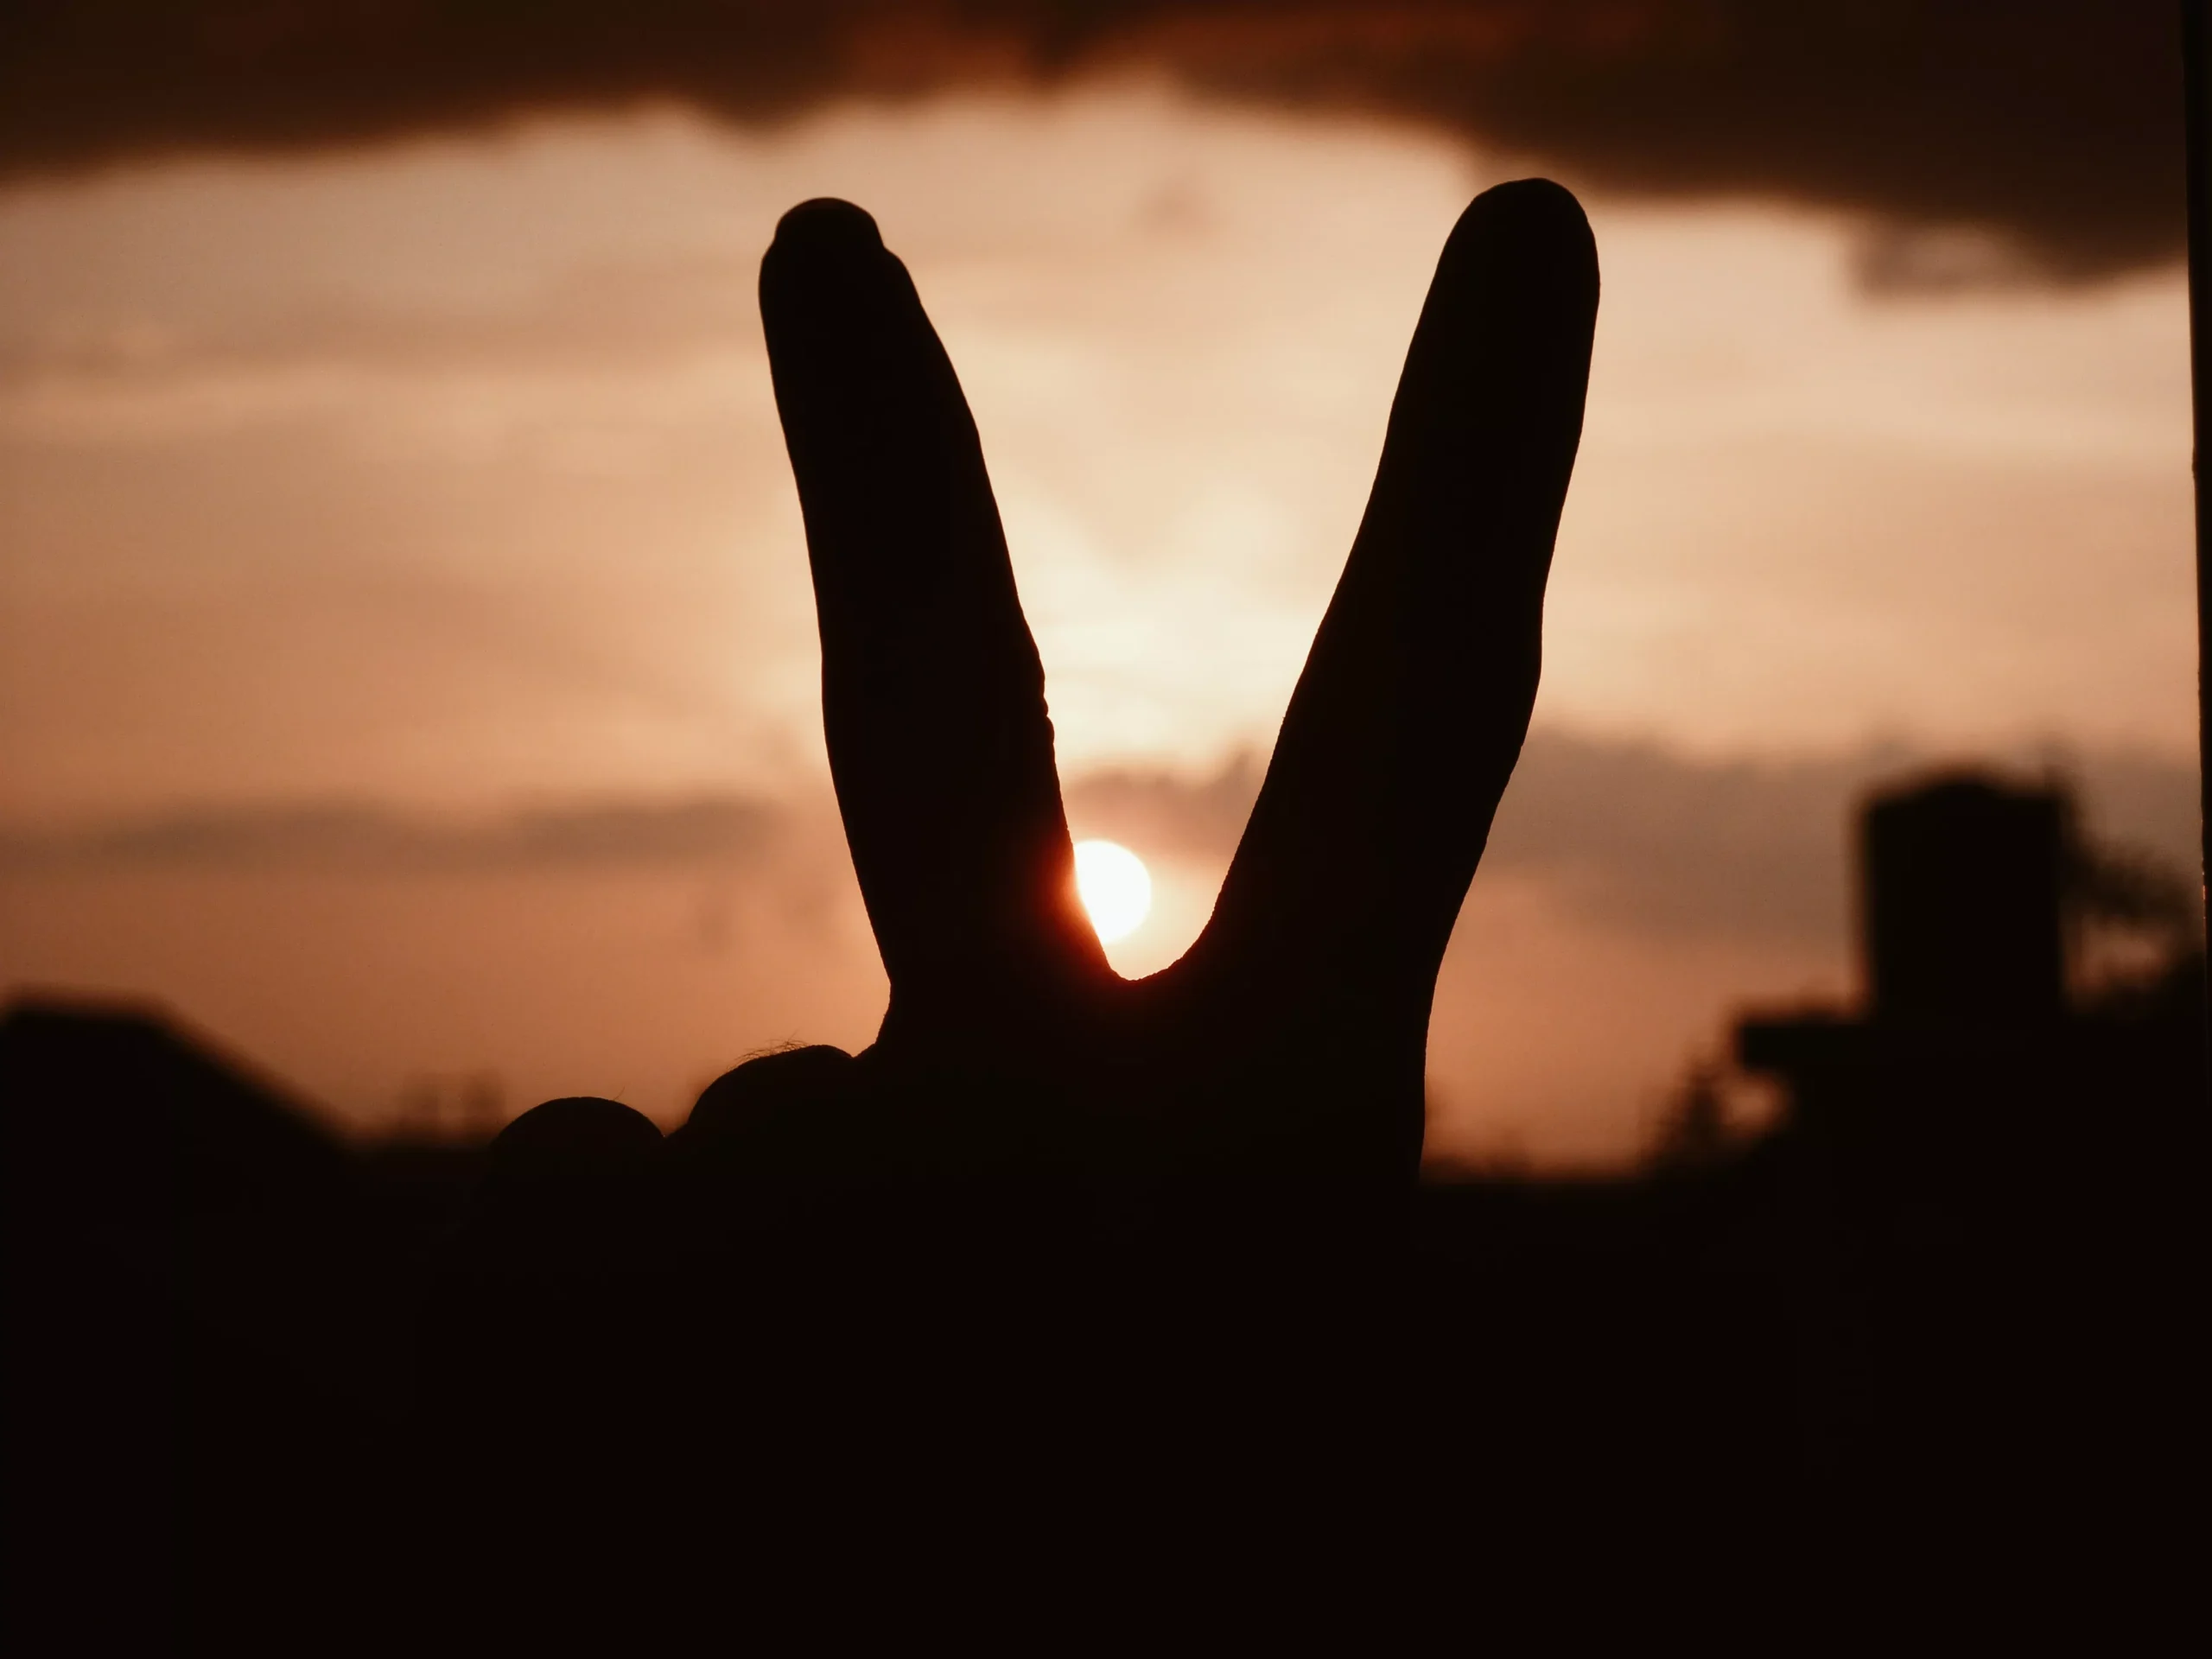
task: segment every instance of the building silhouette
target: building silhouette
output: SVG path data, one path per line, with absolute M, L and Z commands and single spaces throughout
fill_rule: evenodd
M 1817 1159 L 1855 1158 L 1854 1174 L 1961 1179 L 2027 1158 L 2054 1179 L 2069 1165 L 2186 1141 L 2203 1091 L 2202 956 L 2178 888 L 2145 902 L 2141 874 L 2102 855 L 2081 836 L 2069 798 L 2059 789 L 1956 773 L 1881 793 L 1866 804 L 1859 826 L 1859 925 L 1864 1006 L 1751 1014 L 1735 1027 L 1735 1058 L 1745 1071 L 1779 1079 L 1788 1098 L 1781 1139 L 1806 1141 Z M 2082 960 L 2088 934 L 2113 916 L 2160 935 L 2150 963 L 2117 982 L 2094 983 Z

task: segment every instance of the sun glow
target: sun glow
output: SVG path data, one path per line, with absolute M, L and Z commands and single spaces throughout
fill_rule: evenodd
M 1144 863 L 1134 854 L 1115 842 L 1094 839 L 1077 842 L 1073 848 L 1078 893 L 1102 943 L 1111 944 L 1128 936 L 1145 920 L 1152 904 L 1152 882 Z

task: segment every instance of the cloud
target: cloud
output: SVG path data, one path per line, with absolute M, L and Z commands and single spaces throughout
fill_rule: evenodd
M 675 801 L 607 801 L 527 809 L 479 823 L 423 819 L 360 802 L 207 807 L 55 831 L 0 832 L 0 867 L 197 867 L 411 871 L 585 865 L 753 865 L 790 830 L 788 811 L 748 796 L 706 796 Z
M 2179 57 L 2174 8 L 2164 0 L 1465 0 L 1381 5 L 1361 0 L 839 0 L 804 6 L 642 0 L 613 9 L 569 0 L 496 8 L 466 0 L 34 0 L 0 28 L 0 175 L 22 176 L 176 150 L 333 145 L 495 123 L 534 112 L 680 101 L 739 122 L 776 122 L 841 96 L 901 97 L 966 86 L 1045 86 L 1096 72 L 1151 71 L 1222 97 L 1415 119 L 1598 188 L 1667 197 L 1738 195 L 1794 200 L 1863 216 L 1869 228 L 1861 276 L 1877 288 L 2098 277 L 2173 258 L 2182 244 Z
M 1654 746 L 1539 730 L 1529 740 L 1494 825 L 1478 881 L 1528 876 L 1541 881 L 1577 918 L 1641 934 L 1750 936 L 1827 942 L 1846 931 L 1848 823 L 1853 803 L 1872 782 L 1911 766 L 1903 751 L 1869 750 L 1839 758 L 1770 762 L 1706 762 Z M 1185 779 L 1172 773 L 1123 771 L 1091 775 L 1067 791 L 1071 816 L 1083 832 L 1106 835 L 1135 846 L 1228 861 L 1261 782 L 1259 763 L 1247 754 L 1208 779 Z
M 1662 938 L 1700 937 L 1827 944 L 1850 936 L 1851 831 L 1859 804 L 1871 791 L 1955 764 L 2056 779 L 2075 792 L 2093 841 L 2160 870 L 2193 870 L 2196 861 L 2197 779 L 2191 766 L 2117 750 L 2062 756 L 1943 757 L 1895 745 L 1873 745 L 1836 755 L 1774 760 L 1702 760 L 1654 744 L 1599 739 L 1554 729 L 1531 734 L 1493 827 L 1478 879 L 1535 878 L 1578 918 L 1618 931 Z M 1107 771 L 1076 781 L 1066 793 L 1078 833 L 1106 835 L 1134 846 L 1228 861 L 1262 779 L 1259 762 L 1247 753 L 1210 777 L 1190 779 L 1167 772 Z
M 1849 937 L 1851 823 L 1867 793 L 1951 762 L 1896 746 L 1874 746 L 1837 756 L 1764 760 L 1704 760 L 1653 745 L 1540 729 L 1525 746 L 1477 880 L 1535 879 L 1580 921 L 1654 939 L 1729 938 L 1827 945 Z M 800 866 L 843 867 L 828 800 L 707 794 L 673 799 L 607 799 L 537 807 L 472 823 L 416 817 L 364 804 L 242 806 L 177 812 L 57 832 L 0 834 L 0 866 L 296 868 L 405 870 L 675 866 L 784 876 Z M 1205 777 L 1161 770 L 1108 769 L 1073 779 L 1065 793 L 1076 833 L 1117 839 L 1145 853 L 1225 868 L 1259 789 L 1260 762 L 1246 753 Z M 2197 832 L 2196 772 L 2182 764 L 2113 750 L 2046 760 L 2015 756 L 1961 762 L 2066 779 L 2077 794 L 2094 841 L 2157 870 L 2193 870 Z
M 1193 779 L 1166 768 L 1109 768 L 1077 779 L 1064 790 L 1071 827 L 1078 836 L 1100 836 L 1154 852 L 1226 863 L 1235 849 L 1258 792 L 1262 773 L 1260 760 L 1248 752 L 1238 754 L 1214 774 Z

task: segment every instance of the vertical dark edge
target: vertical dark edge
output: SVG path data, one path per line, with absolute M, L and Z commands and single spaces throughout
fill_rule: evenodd
M 2208 16 L 2209 0 L 2181 0 L 2184 95 L 2190 351 L 2194 431 L 2193 461 L 2196 505 L 2196 568 L 2199 653 L 2200 793 L 2203 882 L 2199 893 L 2208 900 L 2208 940 L 2212 942 L 2212 672 L 2208 672 L 2206 652 L 2212 644 L 2212 502 L 2208 497 L 2207 453 L 2212 415 L 2212 117 L 2208 117 L 2207 100 L 2212 90 L 2212 17 Z M 2208 1044 L 2212 1044 L 2212 975 L 2207 975 Z

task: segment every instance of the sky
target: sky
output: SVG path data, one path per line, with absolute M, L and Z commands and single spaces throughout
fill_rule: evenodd
M 1154 863 L 1160 908 L 1114 955 L 1124 972 L 1164 965 L 1195 934 L 1363 503 L 1399 364 L 1442 238 L 1470 194 L 1529 166 L 1429 124 L 1211 99 L 1155 74 L 824 103 L 773 127 L 730 125 L 667 103 L 292 153 L 158 157 L 0 184 L 0 977 L 159 997 L 362 1128 L 390 1123 L 435 1096 L 608 1092 L 679 1121 L 687 1094 L 752 1046 L 796 1037 L 864 1044 L 883 995 L 827 799 L 804 548 L 760 341 L 753 274 L 781 211 L 821 194 L 861 202 L 912 270 L 973 404 L 1042 658 L 1077 833 L 1115 833 Z M 1586 431 L 1554 562 L 1536 734 L 1449 957 L 1432 1041 L 1433 1144 L 1465 1159 L 1618 1161 L 1737 1002 L 1852 993 L 1845 812 L 1868 782 L 1943 760 L 1990 756 L 2081 777 L 2094 823 L 2177 861 L 2193 837 L 2195 700 L 2185 296 L 2178 266 L 2158 257 L 2063 283 L 1994 266 L 1964 285 L 1873 281 L 1863 214 L 1758 194 L 1652 195 L 1562 174 L 1590 207 L 1605 282 Z

